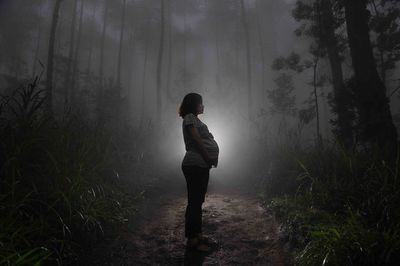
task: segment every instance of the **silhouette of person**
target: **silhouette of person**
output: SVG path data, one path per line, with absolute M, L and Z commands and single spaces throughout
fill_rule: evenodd
M 216 167 L 218 163 L 219 148 L 208 128 L 197 116 L 204 113 L 204 108 L 201 95 L 194 93 L 189 93 L 184 97 L 179 110 L 179 115 L 183 118 L 182 128 L 186 152 L 182 162 L 182 170 L 186 180 L 188 201 L 185 216 L 185 236 L 187 239 L 186 247 L 191 250 L 206 252 L 210 251 L 210 240 L 202 236 L 202 205 L 205 199 L 209 178 L 209 173 L 212 166 Z

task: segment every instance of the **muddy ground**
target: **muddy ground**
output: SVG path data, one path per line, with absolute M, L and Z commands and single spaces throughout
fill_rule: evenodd
M 135 219 L 127 228 L 121 228 L 120 238 L 107 242 L 106 246 L 96 251 L 97 255 L 90 261 L 95 265 L 277 265 L 290 265 L 288 254 L 283 251 L 283 243 L 279 239 L 279 225 L 275 220 L 272 214 L 262 207 L 259 200 L 254 192 L 239 185 L 222 189 L 211 184 L 203 207 L 203 233 L 217 241 L 218 246 L 215 246 L 212 253 L 205 255 L 199 252 L 186 250 L 184 234 L 184 216 L 186 205 L 186 195 L 184 183 L 172 185 L 161 186 L 149 192 L 143 200 Z

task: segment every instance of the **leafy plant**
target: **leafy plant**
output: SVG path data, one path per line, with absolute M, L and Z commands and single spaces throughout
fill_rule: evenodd
M 129 194 L 124 190 L 115 168 L 114 149 L 111 134 L 102 128 L 71 114 L 64 117 L 60 120 L 49 118 L 42 109 L 43 91 L 38 89 L 38 78 L 30 84 L 17 90 L 11 97 L 3 97 L 0 124 L 1 149 L 0 158 L 0 265 L 40 265 L 46 262 L 62 263 L 75 260 L 85 248 L 89 248 L 117 225 L 126 223 L 136 210 L 134 204 L 138 199 L 138 195 Z

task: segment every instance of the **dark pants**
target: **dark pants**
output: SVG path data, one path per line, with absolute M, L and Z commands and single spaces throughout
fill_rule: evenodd
M 181 166 L 186 180 L 187 186 L 188 198 L 188 202 L 185 215 L 185 237 L 190 238 L 196 237 L 196 235 L 202 232 L 202 203 L 204 202 L 208 184 L 209 180 L 209 168 L 203 168 L 195 166 Z

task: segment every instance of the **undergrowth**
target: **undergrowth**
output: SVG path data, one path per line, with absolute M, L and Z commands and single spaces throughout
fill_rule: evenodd
M 60 119 L 49 118 L 44 111 L 44 92 L 38 89 L 38 78 L 34 82 L 17 90 L 10 97 L 2 97 L 0 104 L 0 255 L 0 265 L 48 265 L 72 263 L 96 242 L 118 225 L 126 222 L 135 212 L 134 203 L 138 198 L 134 195 L 126 192 L 115 168 L 115 161 L 111 134 L 104 128 L 86 121 L 75 115 L 67 115 Z
M 400 197 L 399 162 L 391 166 L 383 160 L 374 159 L 361 152 L 350 152 L 333 145 L 331 147 L 302 149 L 285 146 L 277 147 L 272 153 L 273 166 L 265 180 L 264 199 L 265 205 L 272 209 L 283 226 L 283 237 L 290 244 L 296 265 L 397 265 L 400 255 Z

